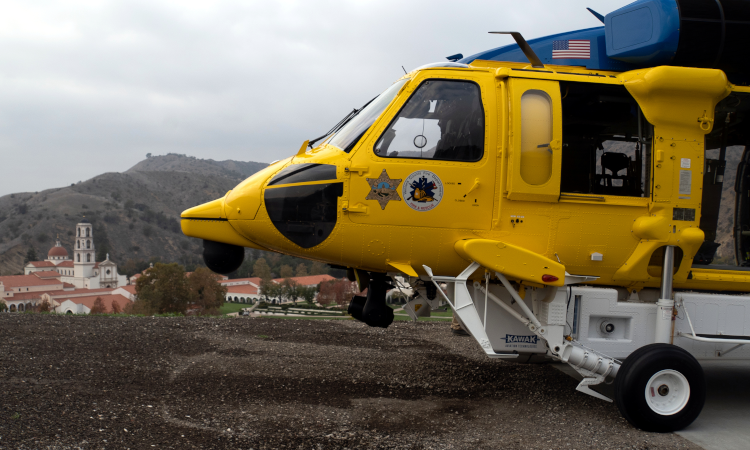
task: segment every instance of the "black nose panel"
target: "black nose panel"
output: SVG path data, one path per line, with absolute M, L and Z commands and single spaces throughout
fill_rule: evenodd
M 266 189 L 264 196 L 265 205 L 272 223 L 286 238 L 303 248 L 311 248 L 323 242 L 334 229 L 337 219 L 337 200 L 343 193 L 343 183 L 331 183 L 329 184 L 301 185 Z
M 274 176 L 268 184 L 269 186 L 273 185 L 290 184 L 305 182 L 332 180 L 336 180 L 336 166 L 322 164 L 306 163 L 304 164 L 297 164 L 288 166 Z

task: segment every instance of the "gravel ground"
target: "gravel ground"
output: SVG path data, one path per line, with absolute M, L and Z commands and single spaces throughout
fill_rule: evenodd
M 471 338 L 453 336 L 445 323 L 396 323 L 386 330 L 370 328 L 355 321 L 252 319 L 87 317 L 0 313 L 0 449 L 191 448 L 284 449 L 402 448 L 417 449 L 591 449 L 633 448 L 644 449 L 699 448 L 677 435 L 645 433 L 633 428 L 620 416 L 615 405 L 575 392 L 576 381 L 548 365 L 523 365 L 487 359 Z

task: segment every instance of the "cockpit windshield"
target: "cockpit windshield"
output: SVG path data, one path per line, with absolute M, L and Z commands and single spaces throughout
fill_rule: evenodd
M 345 125 L 330 139 L 329 144 L 334 146 L 346 152 L 350 152 L 364 134 L 392 101 L 396 96 L 401 88 L 410 79 L 403 79 L 398 81 L 373 100 Z

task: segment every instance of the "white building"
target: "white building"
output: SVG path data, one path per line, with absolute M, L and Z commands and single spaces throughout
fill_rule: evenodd
M 260 291 L 259 287 L 262 279 L 255 277 L 250 278 L 230 279 L 218 280 L 222 286 L 227 287 L 226 302 L 255 304 L 260 298 Z
M 92 225 L 85 217 L 76 226 L 76 237 L 74 245 L 73 260 L 69 259 L 69 254 L 57 239 L 56 245 L 49 250 L 47 257 L 44 261 L 31 261 L 24 268 L 24 274 L 28 275 L 36 272 L 49 271 L 57 271 L 61 276 L 60 281 L 71 284 L 76 288 L 92 289 L 105 288 L 116 288 L 127 284 L 127 276 L 118 274 L 116 263 L 110 261 L 108 253 L 105 261 L 95 262 L 95 248 Z

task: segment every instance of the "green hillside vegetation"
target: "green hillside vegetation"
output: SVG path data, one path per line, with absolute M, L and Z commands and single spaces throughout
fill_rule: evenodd
M 120 272 L 129 276 L 141 271 L 154 262 L 179 263 L 190 271 L 202 265 L 202 241 L 182 235 L 178 216 L 185 209 L 223 196 L 245 178 L 265 167 L 265 163 L 205 160 L 176 154 L 149 157 L 123 173 L 107 173 L 60 188 L 31 193 L 16 193 L 0 197 L 0 275 L 22 274 L 25 256 L 35 253 L 39 260 L 45 259 L 57 236 L 72 258 L 75 225 L 84 216 L 92 223 L 98 262 L 108 255 L 118 264 Z M 247 263 L 233 276 L 252 276 L 252 267 L 258 259 L 265 259 L 272 276 L 277 277 L 304 272 L 300 265 L 304 265 L 308 274 L 325 273 L 329 268 L 321 264 L 268 252 L 248 251 Z

